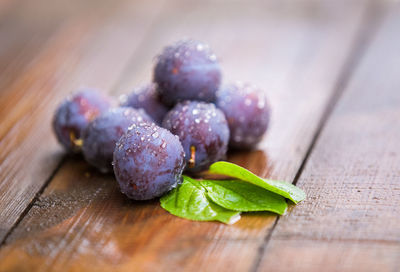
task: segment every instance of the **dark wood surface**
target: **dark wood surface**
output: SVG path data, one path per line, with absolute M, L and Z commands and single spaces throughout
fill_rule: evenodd
M 399 176 L 400 102 L 399 85 L 400 7 L 395 2 L 359 1 L 161 1 L 89 1 L 9 0 L 0 3 L 0 241 L 0 271 L 111 271 L 388 271 L 396 271 L 400 265 L 400 183 Z M 309 195 L 299 206 L 291 206 L 288 214 L 280 217 L 267 213 L 243 214 L 242 220 L 231 226 L 210 222 L 192 222 L 175 217 L 160 208 L 156 200 L 141 203 L 130 201 L 119 192 L 112 175 L 101 175 L 78 157 L 66 157 L 52 134 L 50 123 L 54 109 L 63 98 L 79 86 L 95 86 L 115 95 L 127 92 L 135 86 L 150 81 L 154 57 L 163 46 L 183 37 L 193 37 L 209 42 L 222 61 L 225 82 L 238 79 L 251 81 L 265 89 L 273 108 L 272 123 L 268 134 L 254 151 L 229 154 L 228 159 L 245 167 L 262 176 L 294 182 Z
M 400 37 L 394 34 L 400 29 L 400 9 L 389 11 L 362 60 L 355 70 L 339 102 L 325 125 L 297 184 L 307 192 L 308 200 L 291 210 L 290 216 L 281 217 L 265 250 L 261 265 L 266 270 L 278 268 L 283 264 L 278 260 L 288 258 L 286 271 L 314 271 L 325 265 L 332 267 L 334 271 L 358 270 L 363 271 L 399 271 L 400 265 L 400 159 L 398 150 L 400 149 L 400 93 L 396 91 L 400 86 L 400 58 L 392 56 L 399 55 Z

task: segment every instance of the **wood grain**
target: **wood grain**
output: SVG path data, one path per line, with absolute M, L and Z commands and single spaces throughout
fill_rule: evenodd
M 260 175 L 293 181 L 314 135 L 324 111 L 333 94 L 336 82 L 357 40 L 367 8 L 364 2 L 339 1 L 324 3 L 303 1 L 290 4 L 282 1 L 254 1 L 250 4 L 237 2 L 212 2 L 176 1 L 167 5 L 165 13 L 134 56 L 134 60 L 125 71 L 122 80 L 114 87 L 117 92 L 127 91 L 132 85 L 151 79 L 151 59 L 164 44 L 186 35 L 194 36 L 210 42 L 222 59 L 226 81 L 237 79 L 250 80 L 265 88 L 273 106 L 273 121 L 270 132 L 258 149 L 252 152 L 231 154 L 230 160 L 245 166 Z M 139 270 L 229 270 L 238 271 L 249 270 L 253 265 L 259 249 L 276 218 L 273 214 L 255 213 L 247 215 L 235 225 L 229 226 L 217 223 L 204 223 L 187 221 L 170 215 L 160 208 L 157 201 L 139 203 L 130 201 L 120 194 L 111 176 L 102 176 L 75 157 L 67 161 L 55 176 L 41 196 L 7 241 L 7 246 L 1 250 L 2 266 L 7 270 L 44 269 L 79 271 L 87 269 L 100 271 L 113 269 L 122 271 Z
M 82 85 L 96 87 L 109 91 L 124 69 L 135 49 L 141 42 L 147 30 L 162 6 L 163 1 L 156 1 L 152 3 L 137 1 L 121 1 L 116 4 L 109 1 L 102 3 L 97 0 L 95 6 L 92 2 L 90 12 L 83 12 L 66 19 L 60 28 L 30 64 L 0 95 L 0 115 L 1 119 L 0 136 L 0 238 L 3 238 L 48 179 L 60 161 L 63 154 L 51 131 L 50 123 L 55 107 L 66 95 Z
M 400 95 L 399 91 L 400 85 L 400 60 L 397 56 L 400 40 L 398 33 L 400 26 L 400 6 L 391 8 L 375 39 L 346 89 L 343 96 L 324 129 L 297 184 L 307 192 L 308 197 L 306 201 L 281 218 L 268 244 L 261 265 L 263 271 L 398 271 L 400 264 L 400 141 Z

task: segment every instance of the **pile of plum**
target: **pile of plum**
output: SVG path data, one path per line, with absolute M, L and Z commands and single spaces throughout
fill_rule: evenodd
M 87 162 L 103 172 L 108 172 L 113 170 L 122 192 L 130 198 L 137 200 L 146 200 L 161 196 L 181 183 L 183 171 L 194 173 L 205 170 L 214 162 L 225 158 L 228 147 L 234 149 L 250 149 L 260 141 L 268 126 L 270 115 L 270 109 L 263 91 L 253 85 L 239 82 L 221 87 L 221 71 L 217 58 L 207 44 L 193 40 L 183 40 L 165 48 L 157 58 L 153 78 L 154 82 L 136 89 L 131 94 L 121 96 L 118 107 L 113 99 L 93 89 L 82 89 L 67 99 L 58 107 L 53 120 L 53 128 L 58 139 L 68 152 L 75 153 L 82 152 Z

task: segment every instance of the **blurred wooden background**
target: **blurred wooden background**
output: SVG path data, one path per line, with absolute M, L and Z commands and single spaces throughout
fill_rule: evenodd
M 361 1 L 353 0 L 311 1 L 157 0 L 145 1 L 119 0 L 2 0 L 0 7 L 0 271 L 323 271 L 400 271 L 400 7 L 397 1 Z M 192 222 L 175 217 L 160 208 L 157 201 L 139 203 L 130 201 L 119 192 L 113 177 L 100 175 L 80 158 L 67 158 L 53 136 L 50 123 L 54 109 L 65 96 L 81 86 L 94 86 L 116 95 L 129 92 L 133 87 L 151 80 L 154 57 L 164 46 L 183 37 L 191 37 L 208 42 L 221 60 L 225 81 L 244 80 L 254 82 L 266 90 L 273 109 L 272 124 L 269 132 L 256 151 L 229 154 L 229 159 L 263 176 L 293 182 L 306 191 L 308 198 L 281 217 L 266 213 L 247 214 L 233 226 L 210 222 Z

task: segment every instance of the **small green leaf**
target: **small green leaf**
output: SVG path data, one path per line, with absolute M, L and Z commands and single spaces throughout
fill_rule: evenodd
M 305 199 L 306 195 L 302 190 L 292 184 L 280 181 L 270 180 L 261 178 L 244 168 L 232 163 L 221 161 L 215 163 L 211 165 L 209 170 L 211 173 L 220 174 L 228 176 L 237 178 L 244 181 L 248 182 L 263 188 L 280 195 L 291 200 L 296 204 L 301 201 Z
M 238 180 L 202 180 L 198 182 L 206 189 L 208 195 L 212 201 L 221 206 L 228 209 L 245 212 L 252 211 L 269 211 L 277 213 L 281 215 L 284 214 L 287 208 L 287 204 L 284 198 L 278 195 L 252 184 Z
M 172 214 L 176 216 L 192 220 L 203 221 L 219 221 L 228 224 L 232 224 L 236 222 L 240 219 L 240 212 L 226 209 L 214 203 L 207 197 L 206 190 L 197 183 L 199 182 L 186 177 L 184 177 L 183 183 L 179 186 L 160 199 L 160 203 L 163 208 Z

